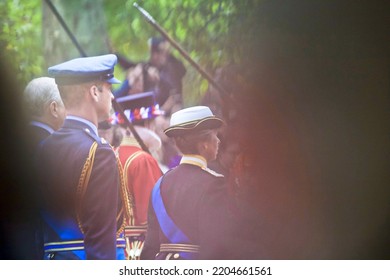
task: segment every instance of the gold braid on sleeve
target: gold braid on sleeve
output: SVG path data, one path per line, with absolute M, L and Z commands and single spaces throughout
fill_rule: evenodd
M 76 204 L 76 214 L 78 225 L 82 233 L 84 234 L 84 230 L 83 230 L 80 218 L 80 213 L 82 205 L 82 198 L 84 197 L 89 181 L 93 166 L 96 150 L 98 145 L 96 141 L 95 141 L 90 148 L 88 156 L 84 164 L 80 177 L 77 189 L 76 195 L 77 199 Z

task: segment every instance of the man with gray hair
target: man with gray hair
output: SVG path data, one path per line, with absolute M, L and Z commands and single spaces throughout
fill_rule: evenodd
M 66 115 L 66 111 L 54 78 L 44 77 L 40 77 L 34 79 L 29 82 L 24 91 L 24 106 L 30 120 L 31 120 L 30 125 L 31 144 L 34 149 L 47 137 L 62 126 Z
M 30 199 L 34 210 L 28 222 L 20 227 L 18 239 L 23 240 L 22 250 L 24 251 L 24 257 L 28 259 L 43 259 L 43 234 L 41 220 L 39 212 L 40 206 L 39 193 L 37 183 L 37 169 L 38 163 L 36 158 L 41 145 L 46 138 L 63 125 L 66 114 L 66 111 L 57 86 L 53 78 L 45 77 L 40 77 L 32 80 L 28 83 L 23 93 L 23 108 L 27 117 L 30 122 L 27 126 L 28 134 L 27 144 L 29 155 L 26 159 L 31 160 L 32 167 L 33 181 L 26 187 L 25 191 L 30 194 Z

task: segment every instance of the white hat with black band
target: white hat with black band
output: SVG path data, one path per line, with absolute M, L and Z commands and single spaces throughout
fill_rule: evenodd
M 213 114 L 209 107 L 205 106 L 195 106 L 180 110 L 172 114 L 170 121 L 170 126 L 164 130 L 165 134 L 169 137 L 173 137 L 180 136 L 196 131 L 204 130 L 209 129 L 216 129 L 221 127 L 224 122 Z

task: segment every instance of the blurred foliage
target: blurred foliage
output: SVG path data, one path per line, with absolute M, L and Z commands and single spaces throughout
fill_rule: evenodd
M 89 56 L 94 56 L 108 53 L 108 39 L 106 29 L 105 13 L 103 7 L 103 0 L 50 0 L 53 6 L 61 17 L 84 53 Z M 42 14 L 42 25 L 43 43 L 45 58 L 45 66 L 46 68 L 66 60 L 72 59 L 80 56 L 80 50 L 74 44 L 72 40 L 59 21 L 46 1 L 43 1 Z
M 168 1 L 163 0 L 156 1 L 138 1 L 137 3 L 148 12 L 167 33 L 175 41 L 203 68 L 212 75 L 215 68 L 227 62 L 230 58 L 227 41 L 229 28 L 229 19 L 235 12 L 238 1 L 224 0 L 217 1 L 199 0 Z M 108 30 L 113 50 L 125 56 L 131 61 L 136 62 L 148 59 L 149 52 L 147 43 L 149 38 L 160 35 L 133 5 L 134 1 L 130 0 L 123 2 L 105 0 Z M 184 79 L 184 100 L 187 105 L 197 103 L 200 97 L 207 89 L 208 84 L 177 51 L 173 51 L 174 55 L 182 60 L 186 65 L 187 73 Z
M 186 0 L 178 1 L 156 0 L 141 0 L 136 2 L 148 12 L 167 33 L 175 41 L 204 69 L 213 76 L 216 68 L 232 64 L 238 64 L 245 65 L 248 73 L 239 73 L 244 76 L 251 76 L 256 67 L 256 56 L 259 41 L 257 27 L 262 0 L 247 0 L 243 1 L 227 0 L 212 1 L 206 0 Z M 135 62 L 148 59 L 148 49 L 147 40 L 154 36 L 162 36 L 147 21 L 139 11 L 133 6 L 134 0 L 128 0 L 124 2 L 104 0 L 107 18 L 108 30 L 113 49 Z M 184 79 L 184 100 L 187 105 L 193 105 L 198 102 L 201 96 L 208 89 L 208 82 L 188 63 L 182 58 L 178 52 L 174 51 L 175 55 L 183 60 L 187 68 L 187 73 Z
M 0 39 L 1 59 L 6 61 L 9 67 L 14 67 L 18 83 L 25 83 L 42 72 L 43 60 L 41 26 L 41 0 L 24 1 L 14 0 L 0 1 Z
M 213 77 L 215 68 L 232 63 L 244 64 L 253 61 L 251 56 L 256 55 L 256 24 L 261 0 L 242 1 L 226 0 L 213 1 L 205 0 L 185 0 L 179 1 L 157 0 L 141 0 L 136 2 L 146 10 L 167 33 L 203 68 Z M 8 0 L 0 2 L 1 24 L 1 31 L 0 38 L 1 46 L 5 51 L 4 56 L 10 58 L 10 63 L 15 66 L 20 82 L 26 83 L 34 77 L 47 72 L 43 65 L 44 57 L 42 43 L 42 0 L 21 1 L 15 0 Z M 105 14 L 110 48 L 107 52 L 114 52 L 122 55 L 131 61 L 138 62 L 147 60 L 149 56 L 148 43 L 149 38 L 160 35 L 133 5 L 133 0 L 114 1 L 102 0 Z M 184 79 L 184 86 L 185 102 L 189 105 L 197 102 L 202 94 L 207 90 L 208 84 L 201 76 L 175 49 L 172 53 L 184 62 L 187 69 L 187 73 Z M 123 69 L 118 69 L 119 78 L 123 78 L 124 74 Z
M 228 19 L 235 9 L 235 5 L 233 1 L 222 0 L 217 2 L 204 0 L 193 0 L 173 1 L 159 0 L 157 1 L 142 1 L 136 2 L 142 7 L 153 17 L 162 28 L 190 54 L 192 58 L 202 63 L 212 66 L 221 61 L 223 54 L 223 49 L 226 44 L 226 35 L 228 31 Z M 119 1 L 111 1 L 105 0 L 105 3 L 109 35 L 112 40 L 114 49 L 119 52 L 127 55 L 135 60 L 140 59 L 147 59 L 148 55 L 148 51 L 147 40 L 153 36 L 161 36 L 146 20 L 138 10 L 133 5 L 134 1 L 129 0 L 122 3 Z

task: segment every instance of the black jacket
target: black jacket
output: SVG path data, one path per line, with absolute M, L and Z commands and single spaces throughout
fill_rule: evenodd
M 161 184 L 161 195 L 168 214 L 174 222 L 191 241 L 191 244 L 200 245 L 199 259 L 228 259 L 233 258 L 229 249 L 231 240 L 231 229 L 233 225 L 229 211 L 229 202 L 224 178 L 195 165 L 187 164 L 181 164 L 164 175 Z M 148 229 L 144 248 L 142 252 L 141 259 L 154 259 L 160 248 L 160 243 L 170 243 L 161 230 L 151 200 L 149 204 L 148 221 Z

